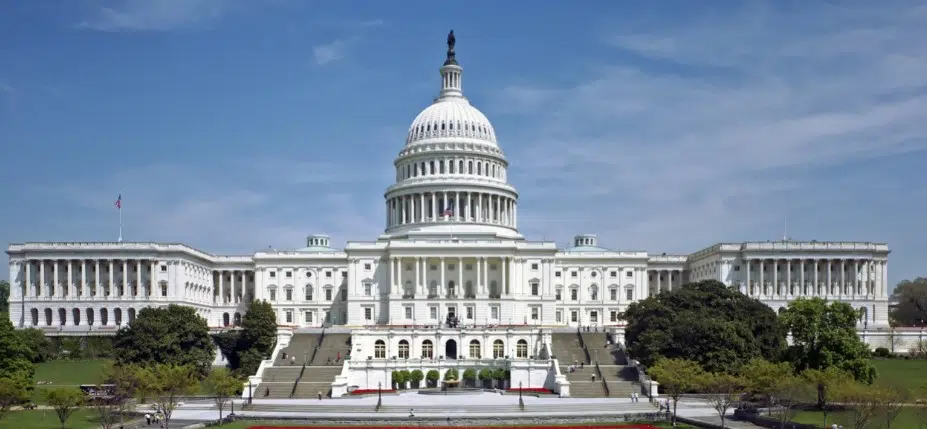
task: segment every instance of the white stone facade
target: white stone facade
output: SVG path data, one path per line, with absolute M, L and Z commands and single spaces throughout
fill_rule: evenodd
M 17 327 L 40 327 L 51 332 L 104 332 L 130 322 L 141 307 L 174 304 L 192 306 L 214 327 L 236 325 L 251 298 L 272 302 L 281 326 L 314 327 L 330 324 L 352 327 L 441 325 L 451 313 L 465 326 L 514 326 L 555 327 L 621 325 L 618 315 L 631 303 L 688 282 L 715 278 L 778 309 L 799 296 L 816 296 L 848 302 L 863 311 L 861 326 L 887 326 L 887 273 L 889 248 L 884 244 L 843 242 L 782 242 L 721 243 L 689 255 L 650 254 L 643 251 L 620 251 L 601 248 L 594 235 L 578 235 L 567 249 L 550 242 L 526 240 L 518 231 L 518 192 L 507 180 L 508 163 L 490 121 L 462 95 L 462 68 L 450 57 L 442 68 L 440 96 L 415 119 L 396 161 L 396 182 L 385 190 L 385 232 L 373 241 L 350 242 L 342 249 L 333 249 L 326 235 L 309 236 L 306 248 L 285 251 L 269 250 L 245 256 L 218 256 L 177 243 L 16 243 L 9 246 L 11 290 L 11 319 Z

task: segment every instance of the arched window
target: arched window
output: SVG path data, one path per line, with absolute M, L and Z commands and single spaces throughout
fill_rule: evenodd
M 493 342 L 493 358 L 503 358 L 504 356 L 504 343 L 502 340 L 498 339 Z
M 32 325 L 36 327 L 39 323 L 39 314 L 37 309 L 33 308 L 30 312 L 31 313 Z
M 438 293 L 437 288 L 437 282 L 436 280 L 432 280 L 429 285 L 429 298 L 436 297 Z
M 230 318 L 229 313 L 225 312 L 227 313 L 223 313 L 223 325 L 224 327 L 228 327 L 230 324 Z
M 455 282 L 452 280 L 448 282 L 447 289 L 447 295 L 450 297 L 456 297 Z
M 305 287 L 305 301 L 313 301 L 313 286 L 310 284 L 306 284 Z
M 431 340 L 430 340 L 425 339 L 422 343 L 422 358 L 428 358 L 430 359 L 434 357 L 433 352 L 433 344 Z
M 130 324 L 134 322 L 136 315 L 136 310 L 133 308 L 129 308 L 128 311 L 128 323 L 130 323 Z
M 101 308 L 100 311 L 100 317 L 101 325 L 105 325 L 104 326 L 108 324 L 108 310 L 105 308 Z
M 374 358 L 379 359 L 386 359 L 386 348 L 384 340 L 377 340 L 375 343 Z
M 59 320 L 59 324 L 62 326 L 66 325 L 66 321 L 67 317 L 66 311 L 63 307 L 58 310 Z
M 80 325 L 81 318 L 80 315 L 80 310 L 76 308 L 72 309 L 72 322 L 74 326 L 76 326 Z
M 46 323 L 47 327 L 52 325 L 52 318 L 53 314 L 51 309 L 45 309 L 44 311 L 45 315 Z
M 399 341 L 398 346 L 398 357 L 402 359 L 409 359 L 410 350 L 408 341 L 403 339 Z
M 240 313 L 236 312 L 234 315 L 234 326 L 240 326 L 241 322 L 241 317 L 242 317 Z
M 591 285 L 589 289 L 590 297 L 590 299 L 594 301 L 599 299 L 598 298 L 598 289 L 597 285 Z
M 481 359 L 481 354 L 480 343 L 477 339 L 472 339 L 469 345 L 469 355 L 471 359 Z
M 516 347 L 516 358 L 528 358 L 528 345 L 526 340 L 522 339 L 518 341 Z
M 88 325 L 92 326 L 95 322 L 95 314 L 93 310 L 94 309 L 88 308 L 84 311 L 86 311 L 87 321 L 88 321 Z
M 119 327 L 122 323 L 122 310 L 118 308 L 114 309 L 114 316 L 115 324 Z

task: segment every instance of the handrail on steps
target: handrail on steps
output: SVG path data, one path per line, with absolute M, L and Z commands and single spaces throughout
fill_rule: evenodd
M 308 362 L 309 362 L 310 366 L 314 360 L 315 357 L 323 342 L 325 335 L 325 328 L 323 325 L 322 332 L 317 343 L 314 348 L 311 356 Z
M 295 394 L 299 382 L 300 382 L 306 367 L 306 363 L 304 362 L 301 368 L 301 370 L 294 383 L 290 393 L 289 398 L 292 399 Z
M 607 383 L 605 378 L 599 366 L 598 360 L 594 362 L 595 368 L 595 372 L 597 373 L 600 378 L 601 382 L 606 394 L 606 397 L 610 397 L 610 390 Z

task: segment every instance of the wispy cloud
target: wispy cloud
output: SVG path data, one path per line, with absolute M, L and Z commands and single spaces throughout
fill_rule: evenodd
M 318 66 L 324 66 L 341 60 L 345 58 L 351 46 L 362 40 L 370 29 L 381 27 L 386 24 L 384 20 L 380 19 L 369 19 L 371 20 L 334 21 L 336 24 L 328 23 L 328 25 L 337 28 L 343 35 L 328 43 L 316 45 L 312 47 L 313 55 L 313 62 Z
M 639 60 L 597 64 L 583 81 L 559 88 L 525 81 L 504 89 L 498 97 L 499 110 L 538 125 L 513 136 L 512 157 L 521 160 L 512 166 L 525 183 L 520 186 L 532 213 L 547 213 L 539 217 L 523 216 L 527 229 L 562 238 L 594 224 L 610 243 L 643 247 L 652 250 L 688 251 L 721 239 L 756 238 L 757 227 L 780 222 L 788 212 L 811 203 L 826 204 L 845 190 L 823 187 L 821 172 L 890 155 L 927 149 L 927 47 L 911 41 L 927 39 L 927 18 L 922 7 L 859 4 L 856 8 L 811 4 L 798 15 L 757 7 L 722 20 L 693 17 L 691 26 L 637 29 L 633 22 L 618 22 L 613 28 L 627 29 L 607 37 L 607 44 Z M 840 204 L 853 211 L 853 196 L 890 179 L 875 177 L 875 182 L 847 194 Z M 844 239 L 856 239 L 852 231 L 845 231 Z M 818 213 L 831 215 L 825 206 Z M 543 198 L 531 199 L 538 192 Z
M 327 44 L 319 45 L 313 47 L 313 57 L 315 64 L 322 66 L 343 59 L 345 55 L 346 43 L 345 41 L 339 39 Z
M 239 0 L 119 0 L 108 1 L 92 10 L 87 18 L 79 23 L 79 27 L 94 30 L 110 32 L 124 32 L 167 31 L 198 28 L 211 23 L 243 5 Z

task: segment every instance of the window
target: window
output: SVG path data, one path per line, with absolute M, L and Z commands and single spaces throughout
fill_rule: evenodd
M 633 289 L 629 288 L 626 291 L 626 300 L 629 301 L 633 301 Z
M 382 340 L 377 340 L 375 343 L 374 354 L 374 358 L 379 359 L 386 359 L 386 351 L 385 342 Z
M 631 271 L 627 271 L 626 273 L 626 277 L 628 278 L 632 278 L 633 276 L 633 272 Z
M 348 273 L 346 272 L 348 271 L 342 271 L 341 273 L 341 277 L 344 278 L 346 278 Z
M 364 266 L 364 270 L 368 271 L 371 270 L 371 264 L 369 263 L 365 263 Z
M 597 272 L 594 271 L 590 273 L 591 277 L 595 278 L 597 276 Z
M 276 272 L 271 271 L 270 274 L 269 272 L 271 278 L 275 278 L 276 276 Z
M 612 278 L 616 278 L 617 276 L 617 272 L 615 271 L 611 271 L 610 273 L 610 277 Z
M 439 318 L 438 317 L 437 307 L 430 307 L 430 318 L 435 320 Z
M 576 323 L 578 322 L 578 313 L 576 310 L 572 310 L 571 313 L 571 322 Z
M 531 320 L 538 320 L 539 318 L 540 309 L 537 307 L 532 307 L 531 310 Z
M 489 269 L 492 271 L 496 270 L 497 268 L 495 264 L 490 264 Z
M 617 300 L 617 289 L 616 289 L 612 288 L 614 289 L 610 289 L 610 300 L 615 301 L 613 300 Z
M 325 273 L 325 277 L 327 278 L 331 278 L 332 277 L 332 273 L 330 271 L 326 271 Z
M 272 290 L 269 291 L 269 295 L 270 301 L 276 301 L 276 291 L 272 289 Z
M 590 322 L 594 324 L 598 323 L 598 315 L 597 311 L 591 311 L 590 314 Z
M 734 271 L 740 271 L 740 266 L 738 265 L 734 265 Z
M 575 271 L 573 271 L 570 273 L 572 278 L 576 278 L 577 276 L 577 272 Z
M 557 310 L 555 313 L 555 321 L 558 323 L 562 323 L 562 312 L 561 310 Z
M 307 285 L 305 288 L 305 300 L 308 301 L 312 301 L 313 299 L 313 289 L 311 285 Z
M 562 290 L 558 288 L 555 292 L 555 298 L 558 302 L 559 301 L 562 299 Z
M 467 271 L 471 271 L 472 269 L 472 264 L 466 264 L 465 268 Z
M 575 288 L 574 288 L 570 290 L 571 294 L 571 300 L 576 301 L 578 300 L 578 290 Z
M 556 272 L 555 273 L 555 277 L 560 278 L 562 275 L 563 274 L 559 271 L 558 271 Z
M 313 277 L 312 276 L 312 272 L 311 271 L 307 271 L 306 273 L 306 277 L 309 278 Z
M 531 270 L 536 270 L 534 271 L 538 270 L 538 264 L 536 263 L 532 263 L 531 266 Z
M 285 273 L 286 278 L 292 278 L 292 272 L 288 271 L 286 272 Z
M 531 288 L 531 295 L 534 296 L 538 296 L 539 294 L 539 284 L 536 282 L 532 282 L 530 286 Z
M 499 316 L 499 307 L 495 306 L 491 307 L 491 319 L 494 320 L 498 320 Z
M 449 271 L 454 271 L 455 269 L 455 264 L 448 264 L 447 267 Z
M 493 343 L 493 358 L 503 358 L 504 356 L 504 344 L 502 340 L 497 339 Z
M 407 340 L 400 340 L 398 346 L 398 357 L 401 359 L 409 359 L 410 349 L 409 344 Z
M 347 289 L 342 289 L 341 292 L 341 301 L 345 301 L 347 297 Z
M 437 265 L 430 265 L 430 270 L 432 271 L 436 271 L 437 269 Z
M 472 359 L 481 359 L 481 350 L 480 343 L 477 339 L 472 339 L 469 345 L 469 357 Z
M 405 306 L 407 307 L 404 307 L 405 314 L 405 318 L 408 319 L 413 319 L 413 307 L 409 306 Z
M 160 268 L 161 272 L 167 272 L 167 266 L 165 265 L 161 265 Z
M 364 292 L 365 296 L 371 296 L 372 290 L 372 285 L 368 283 L 365 283 L 364 286 Z
M 293 321 L 293 313 L 291 310 L 287 310 L 285 313 L 285 319 L 286 323 L 292 323 Z
M 610 311 L 610 321 L 613 322 L 617 322 L 618 318 L 618 312 L 614 310 Z
M 468 306 L 467 308 L 466 306 L 466 319 L 471 320 L 474 318 L 474 307 L 472 307 Z
M 292 301 L 292 289 L 286 289 L 285 292 L 286 301 Z
M 429 340 L 424 340 L 422 343 L 422 358 L 432 358 L 434 357 L 433 352 L 433 343 Z
M 590 296 L 591 300 L 596 300 L 598 299 L 597 292 L 598 292 L 597 287 L 593 286 L 592 286 L 590 290 Z
M 369 321 L 372 320 L 372 310 L 374 310 L 370 307 L 365 307 L 364 310 L 364 314 L 365 320 Z
M 516 358 L 528 358 L 528 346 L 527 341 L 523 340 L 518 340 L 516 347 Z
M 308 311 L 306 312 L 305 313 L 305 323 L 310 324 L 314 323 L 313 322 L 314 317 L 313 312 L 309 311 Z

